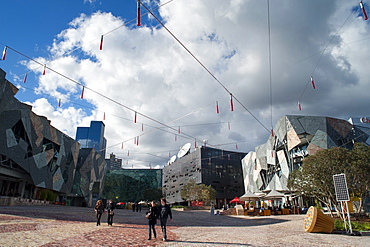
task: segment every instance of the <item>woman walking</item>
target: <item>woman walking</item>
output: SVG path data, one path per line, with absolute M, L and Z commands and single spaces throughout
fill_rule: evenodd
M 151 202 L 151 206 L 148 210 L 146 214 L 146 218 L 148 219 L 148 240 L 151 240 L 151 232 L 153 231 L 154 238 L 156 238 L 156 234 L 155 227 L 157 221 L 158 215 L 158 209 L 157 209 L 155 201 L 153 201 Z
M 112 226 L 114 213 L 115 206 L 112 200 L 109 200 L 107 207 L 108 218 L 107 216 L 108 226 L 110 226 L 108 225 Z
M 97 219 L 97 226 L 101 225 L 100 224 L 100 220 L 102 215 L 104 211 L 104 206 L 102 200 L 98 200 L 96 203 L 94 210 L 95 210 Z

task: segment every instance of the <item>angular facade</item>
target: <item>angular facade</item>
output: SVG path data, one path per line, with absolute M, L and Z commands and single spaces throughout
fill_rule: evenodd
M 79 155 L 80 144 L 62 132 L 50 125 L 50 121 L 43 116 L 39 116 L 32 112 L 32 107 L 26 104 L 19 102 L 14 96 L 18 90 L 15 86 L 5 79 L 5 72 L 0 69 L 0 183 L 0 195 L 7 196 L 15 196 L 23 198 L 38 199 L 40 189 L 47 189 L 52 191 L 61 197 L 77 196 L 71 192 L 78 186 L 76 173 L 82 159 Z M 99 172 L 105 165 L 104 159 L 103 162 L 98 162 L 88 168 L 85 172 L 90 172 L 100 174 L 97 176 L 88 176 L 87 183 L 89 184 L 102 181 L 103 177 Z M 89 187 L 81 187 L 78 189 L 86 194 L 90 193 Z
M 183 202 L 181 195 L 182 187 L 192 180 L 199 184 L 211 185 L 217 192 L 216 199 L 216 207 L 222 207 L 227 202 L 237 196 L 244 194 L 244 187 L 243 183 L 241 159 L 247 154 L 243 153 L 227 151 L 203 146 L 195 149 L 194 151 L 182 157 L 163 168 L 163 191 L 168 201 L 172 203 L 177 202 Z
M 287 184 L 287 180 L 290 173 L 302 165 L 302 160 L 308 155 L 315 154 L 317 151 L 337 146 L 352 149 L 355 142 L 366 142 L 370 136 L 360 128 L 345 120 L 337 119 L 328 117 L 312 116 L 297 116 L 289 115 L 281 118 L 277 123 L 274 129 L 275 135 L 270 135 L 266 143 L 255 148 L 255 151 L 248 153 L 242 161 L 245 191 L 257 192 L 275 189 L 281 191 L 288 191 Z

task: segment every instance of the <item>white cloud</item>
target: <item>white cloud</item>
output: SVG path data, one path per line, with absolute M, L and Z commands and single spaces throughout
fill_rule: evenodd
M 89 126 L 89 120 L 101 120 L 105 111 L 106 136 L 109 146 L 107 153 L 113 152 L 123 159 L 145 167 L 151 162 L 153 166 L 165 164 L 169 154 L 187 142 L 194 144 L 194 136 L 199 141 L 207 138 L 210 145 L 230 144 L 220 148 L 247 152 L 266 141 L 271 124 L 275 125 L 277 119 L 287 114 L 323 115 L 346 118 L 355 115 L 366 115 L 368 102 L 366 92 L 368 73 L 366 62 L 369 47 L 368 42 L 353 43 L 366 37 L 370 27 L 354 14 L 319 60 L 322 51 L 350 14 L 351 4 L 344 0 L 336 5 L 326 1 L 298 1 L 270 2 L 271 36 L 271 52 L 273 119 L 271 119 L 267 14 L 266 2 L 233 0 L 228 2 L 218 0 L 206 0 L 172 1 L 158 10 L 169 29 L 221 82 L 264 126 L 259 123 L 242 107 L 234 100 L 235 112 L 230 111 L 230 96 L 217 81 L 216 81 L 162 28 L 124 26 L 114 31 L 110 31 L 124 24 L 122 19 L 109 13 L 97 12 L 91 16 L 81 15 L 70 23 L 70 28 L 60 32 L 50 47 L 50 56 L 55 58 L 65 54 L 69 55 L 51 62 L 50 67 L 86 86 L 84 101 L 79 99 L 82 87 L 51 72 L 39 77 L 39 90 L 47 93 L 56 99 L 63 98 L 63 102 L 70 103 L 87 101 L 97 108 L 93 111 L 71 107 L 58 109 L 45 100 L 34 101 L 34 109 L 52 120 L 52 124 L 72 134 L 77 126 Z M 139 146 L 134 145 L 133 138 L 142 134 L 141 125 L 145 125 L 145 131 L 162 126 L 140 115 L 137 124 L 133 123 L 134 113 L 121 105 L 129 107 L 158 121 L 173 126 L 175 130 L 165 129 L 172 133 L 156 130 L 139 137 Z M 299 112 L 296 105 L 313 71 L 317 87 L 316 91 L 308 87 L 301 99 L 303 111 Z M 185 138 L 178 136 L 176 143 L 173 138 L 178 126 L 191 137 Z M 41 73 L 40 66 L 29 63 L 28 67 Z M 99 50 L 100 36 L 104 33 L 103 51 Z M 215 101 L 219 101 L 221 113 L 215 114 Z M 127 149 L 138 155 L 127 157 Z M 99 95 L 103 95 L 115 101 L 111 101 Z M 144 153 L 162 156 L 158 158 Z M 41 63 L 50 63 L 40 58 Z M 237 142 L 239 150 L 234 149 Z

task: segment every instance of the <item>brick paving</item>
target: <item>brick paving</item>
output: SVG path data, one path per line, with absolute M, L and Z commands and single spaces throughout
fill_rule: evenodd
M 147 240 L 147 221 L 144 216 L 146 211 L 134 212 L 130 210 L 116 209 L 113 226 L 108 226 L 106 222 L 107 216 L 103 215 L 100 226 L 96 226 L 94 211 L 90 208 L 71 207 L 56 205 L 39 205 L 35 206 L 0 207 L 0 246 L 174 246 L 260 246 L 370 246 L 370 234 L 366 233 L 362 236 L 351 236 L 343 234 L 332 234 L 306 233 L 303 228 L 304 215 L 286 215 L 253 217 L 245 216 L 227 216 L 219 215 L 211 217 L 208 211 L 187 211 L 183 212 L 173 211 L 174 220 L 168 222 L 168 242 L 162 242 L 160 226 L 156 225 L 157 239 Z

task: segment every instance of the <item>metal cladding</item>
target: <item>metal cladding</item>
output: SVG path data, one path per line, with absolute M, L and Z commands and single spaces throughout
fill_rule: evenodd
M 366 142 L 369 136 L 357 126 L 352 124 L 345 120 L 337 119 L 328 117 L 312 116 L 301 116 L 289 115 L 281 118 L 277 123 L 274 129 L 276 134 L 274 136 L 270 135 L 266 143 L 255 148 L 255 152 L 250 152 L 243 158 L 242 162 L 245 190 L 255 192 L 275 189 L 281 191 L 288 191 L 287 184 L 287 180 L 290 173 L 302 165 L 302 161 L 306 156 L 315 154 L 317 151 L 337 146 L 352 149 L 354 142 Z
M 81 156 L 79 143 L 54 127 L 50 125 L 50 121 L 45 117 L 37 115 L 32 111 L 32 107 L 17 100 L 14 96 L 18 90 L 15 86 L 5 79 L 5 72 L 0 69 L 0 153 L 1 167 L 9 170 L 17 170 L 18 174 L 25 174 L 26 177 L 31 178 L 27 182 L 41 188 L 45 188 L 68 195 L 72 193 L 72 190 L 80 190 L 83 195 L 92 194 L 92 189 L 84 185 L 96 182 L 101 182 L 104 176 L 102 170 L 105 166 L 104 160 L 97 162 L 83 163 L 79 164 L 79 162 L 85 159 Z M 93 149 L 89 152 L 95 152 Z
M 166 197 L 167 201 L 171 203 L 182 202 L 185 200 L 181 197 L 181 191 L 185 185 L 189 183 L 191 180 L 198 184 L 211 185 L 217 192 L 216 199 L 216 203 L 218 206 L 226 204 L 225 199 L 229 200 L 244 193 L 243 180 L 241 168 L 241 160 L 245 155 L 245 153 L 228 151 L 204 146 L 195 148 L 194 151 L 187 154 L 176 160 L 163 168 L 163 193 Z

